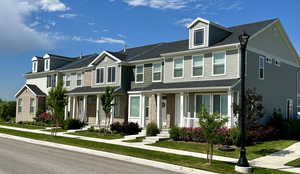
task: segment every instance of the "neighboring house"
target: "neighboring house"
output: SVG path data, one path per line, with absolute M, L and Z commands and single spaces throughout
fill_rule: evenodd
M 65 118 L 71 117 L 79 119 L 93 125 L 99 121 L 102 125 L 105 119 L 105 115 L 101 107 L 101 96 L 104 92 L 106 86 L 114 86 L 117 95 L 112 112 L 112 121 L 127 121 L 136 122 L 144 128 L 149 122 L 157 123 L 160 128 L 169 128 L 175 125 L 183 127 L 194 127 L 198 125 L 196 114 L 202 104 L 210 113 L 217 112 L 230 118 L 227 126 L 231 127 L 236 121 L 232 107 L 233 103 L 238 103 L 239 99 L 241 57 L 238 36 L 243 32 L 251 35 L 247 49 L 246 70 L 246 88 L 256 88 L 258 93 L 263 96 L 264 112 L 266 116 L 272 115 L 274 109 L 280 109 L 286 118 L 291 118 L 297 115 L 297 111 L 299 91 L 298 85 L 299 57 L 283 28 L 279 19 L 274 19 L 248 24 L 230 27 L 221 26 L 205 19 L 197 18 L 188 26 L 189 38 L 185 40 L 148 45 L 115 52 L 103 51 L 100 55 L 96 54 L 74 58 L 70 58 L 47 54 L 43 58 L 35 56 L 32 60 L 32 72 L 25 74 L 27 84 L 16 94 L 17 102 L 17 121 L 32 120 L 37 109 L 44 108 L 45 97 L 49 89 L 56 85 L 57 80 L 63 79 L 65 88 L 67 89 L 68 103 L 65 110 Z

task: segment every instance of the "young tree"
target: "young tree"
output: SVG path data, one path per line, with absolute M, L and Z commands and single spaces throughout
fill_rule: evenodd
M 216 113 L 210 114 L 207 112 L 206 112 L 204 107 L 201 107 L 201 109 L 199 113 L 197 115 L 199 119 L 199 124 L 203 131 L 204 136 L 207 142 L 207 159 L 210 165 L 212 163 L 213 153 L 213 146 L 218 136 L 218 132 L 217 131 L 224 126 L 224 125 L 228 120 L 228 118 L 224 116 L 220 116 L 222 115 L 220 113 Z
M 105 92 L 101 97 L 101 102 L 103 110 L 105 113 L 106 118 L 105 119 L 105 129 L 107 133 L 108 127 L 109 129 L 111 114 L 111 110 L 114 104 L 112 103 L 115 97 L 114 90 L 114 88 L 112 87 L 106 87 Z M 100 128 L 100 125 L 99 126 Z
M 67 104 L 67 102 L 65 98 L 65 93 L 66 91 L 63 86 L 63 81 L 58 81 L 57 86 L 52 88 L 50 90 L 46 100 L 47 100 L 47 104 L 49 108 L 53 115 L 56 128 L 51 132 L 55 135 L 53 136 L 56 136 L 56 132 L 60 121 L 63 121 L 64 109 Z

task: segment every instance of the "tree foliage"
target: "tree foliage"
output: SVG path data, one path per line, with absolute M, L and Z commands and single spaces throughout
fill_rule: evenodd
M 228 121 L 228 118 L 224 116 L 220 116 L 222 115 L 220 113 L 216 113 L 210 114 L 207 112 L 206 112 L 204 107 L 202 106 L 199 113 L 197 113 L 197 115 L 199 119 L 199 124 L 203 131 L 204 138 L 206 139 L 207 143 L 207 158 L 210 164 L 212 163 L 213 153 L 213 146 L 216 142 L 218 137 L 218 130 L 224 126 Z
M 110 87 L 106 87 L 105 92 L 101 97 L 101 102 L 103 111 L 104 111 L 106 116 L 105 123 L 105 129 L 108 130 L 110 124 L 111 116 L 111 112 L 113 105 L 114 107 L 113 101 L 115 98 L 114 89 L 116 88 Z M 100 125 L 99 126 L 100 128 Z
M 14 118 L 15 118 L 16 114 L 16 102 L 14 101 L 4 101 L 0 99 L 0 120 L 8 121 Z
M 55 123 L 55 126 L 58 127 L 60 122 L 62 122 L 64 118 L 64 110 L 67 103 L 65 96 L 66 91 L 63 86 L 63 81 L 58 81 L 58 83 L 56 87 L 51 88 L 51 89 L 48 94 L 47 99 L 47 104 L 49 109 L 53 115 Z M 56 135 L 56 129 L 54 129 L 54 135 Z

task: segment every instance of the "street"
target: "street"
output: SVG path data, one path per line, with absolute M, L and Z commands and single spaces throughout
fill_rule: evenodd
M 116 160 L 112 159 L 105 158 L 69 151 L 46 147 L 18 141 L 8 139 L 0 138 L 0 174 L 47 174 L 170 174 L 175 172 L 173 172 L 159 169 Z

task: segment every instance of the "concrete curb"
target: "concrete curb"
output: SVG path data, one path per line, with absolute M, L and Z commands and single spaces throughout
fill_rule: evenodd
M 106 152 L 94 150 L 78 147 L 49 142 L 37 140 L 26 138 L 4 134 L 0 133 L 0 137 L 5 138 L 21 141 L 33 144 L 41 145 L 56 148 L 70 151 L 83 153 L 97 156 L 109 158 L 132 163 L 158 168 L 175 172 L 183 173 L 188 174 L 217 174 L 215 173 L 202 170 L 185 167 L 166 163 L 149 160 L 133 157 L 122 155 Z

